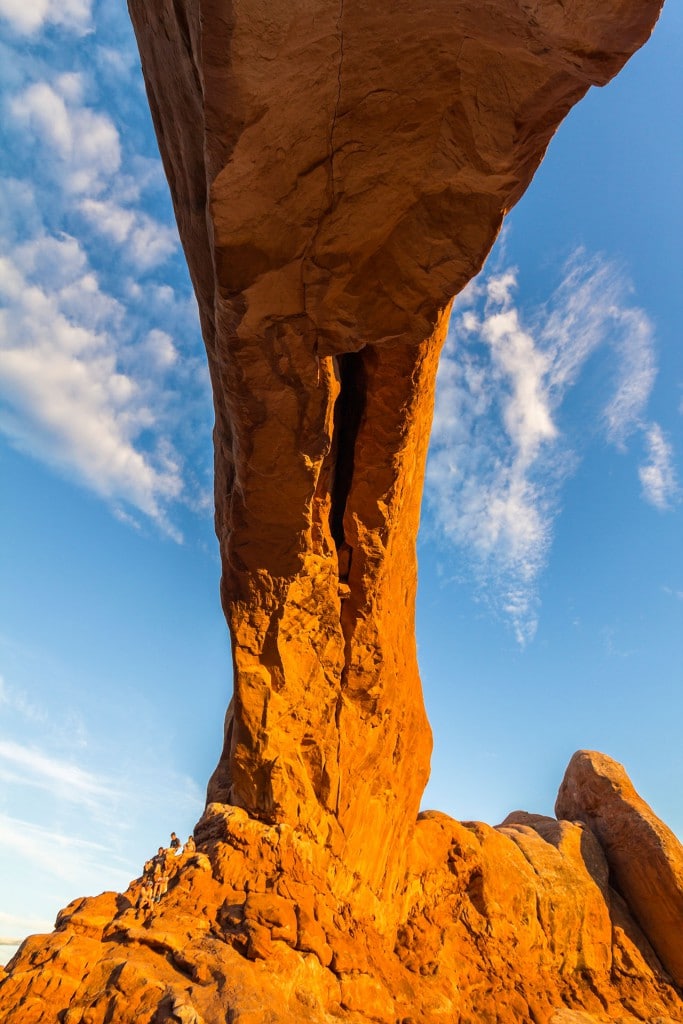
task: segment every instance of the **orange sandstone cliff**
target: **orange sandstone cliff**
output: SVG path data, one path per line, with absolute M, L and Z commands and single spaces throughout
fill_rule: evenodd
M 525 1022 L 569 1024 L 683 1021 L 683 853 L 676 839 L 637 796 L 619 764 L 585 751 L 573 758 L 558 796 L 557 820 L 515 811 L 497 828 L 418 811 L 432 748 L 417 668 L 413 623 L 416 577 L 415 542 L 438 359 L 452 298 L 480 269 L 507 212 L 525 190 L 559 122 L 591 85 L 606 83 L 646 39 L 658 14 L 658 0 L 412 0 L 129 0 L 158 139 L 197 298 L 214 391 L 216 524 L 223 565 L 221 593 L 233 645 L 234 695 L 226 716 L 224 752 L 209 784 L 207 809 L 197 828 L 198 852 L 176 860 L 169 893 L 152 913 L 134 914 L 139 879 L 126 892 L 77 901 L 60 913 L 54 934 L 27 939 L 0 983 L 0 1007 L 8 1024 L 295 1022 Z

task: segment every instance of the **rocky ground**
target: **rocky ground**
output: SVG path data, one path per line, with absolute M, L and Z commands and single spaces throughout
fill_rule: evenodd
M 604 1022 L 666 1024 L 683 1021 L 681 939 L 683 916 L 683 848 L 637 795 L 621 767 L 603 755 L 581 752 L 572 760 L 559 794 L 556 819 L 515 811 L 497 828 L 474 822 L 460 823 L 434 811 L 420 815 L 410 846 L 407 873 L 392 914 L 358 876 L 347 876 L 324 848 L 287 825 L 265 826 L 240 809 L 212 804 L 197 826 L 198 853 L 176 859 L 169 892 L 149 913 L 134 911 L 142 879 L 134 880 L 126 892 L 76 900 L 60 913 L 53 934 L 29 937 L 9 966 L 0 988 L 3 1024 L 163 1024 L 293 1024 L 297 1022 L 405 1024 L 596 1024 Z

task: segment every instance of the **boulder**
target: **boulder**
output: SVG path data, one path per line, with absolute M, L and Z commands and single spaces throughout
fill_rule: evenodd
M 683 988 L 683 847 L 671 830 L 658 818 L 636 791 L 622 765 L 602 753 L 581 750 L 572 757 L 560 788 L 555 808 L 558 817 L 583 822 L 594 832 L 605 852 L 612 883 L 624 898 L 631 912 L 676 983 Z

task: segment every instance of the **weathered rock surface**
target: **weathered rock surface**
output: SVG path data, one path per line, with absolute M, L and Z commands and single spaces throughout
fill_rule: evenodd
M 683 999 L 619 895 L 610 888 L 608 861 L 597 837 L 587 825 L 516 812 L 497 829 L 477 822 L 460 823 L 434 811 L 419 815 L 408 850 L 409 871 L 399 892 L 396 928 L 388 932 L 386 906 L 361 877 L 330 880 L 330 872 L 351 873 L 326 849 L 287 824 L 267 825 L 240 809 L 213 804 L 197 826 L 198 853 L 175 860 L 168 894 L 151 912 L 135 912 L 139 878 L 123 893 L 75 901 L 60 914 L 54 934 L 29 938 L 10 965 L 0 993 L 3 1024 L 167 1024 L 223 1024 L 293 1024 L 299 1022 L 406 1024 L 513 1024 L 597 1024 L 603 1022 L 670 1024 L 683 1021 Z M 353 897 L 341 900 L 334 890 L 347 889 Z
M 234 645 L 234 696 L 226 721 L 224 753 L 209 787 L 209 799 L 239 805 L 266 822 L 289 822 L 325 843 L 389 899 L 403 874 L 406 845 L 428 774 L 431 742 L 423 705 L 414 641 L 415 545 L 436 369 L 452 298 L 480 268 L 508 210 L 524 192 L 559 122 L 592 84 L 604 84 L 648 37 L 660 0 L 570 0 L 475 0 L 395 0 L 390 7 L 354 0 L 129 0 L 152 111 L 199 306 L 215 398 L 216 523 L 223 563 L 222 598 Z
M 605 851 L 613 884 L 625 899 L 632 913 L 677 984 L 683 987 L 683 848 L 671 830 L 657 818 L 635 790 L 623 767 L 603 754 L 580 750 L 572 758 L 561 786 L 556 805 L 557 816 L 585 822 L 596 835 Z
M 139 879 L 126 892 L 77 901 L 60 914 L 54 934 L 28 939 L 0 984 L 3 1024 L 133 1024 L 245 1024 L 342 1021 L 574 1024 L 683 1021 L 674 935 L 682 931 L 668 886 L 621 868 L 607 832 L 621 818 L 614 809 L 563 822 L 518 812 L 497 828 L 417 812 L 428 773 L 431 740 L 421 695 L 413 628 L 416 575 L 415 545 L 436 370 L 452 297 L 480 268 L 507 211 L 525 190 L 559 122 L 591 84 L 604 84 L 646 38 L 658 13 L 658 0 L 428 0 L 383 4 L 347 0 L 130 0 L 152 111 L 198 302 L 215 400 L 216 524 L 223 564 L 222 599 L 233 642 L 234 694 L 226 719 L 224 751 L 209 786 L 209 807 L 197 830 L 198 854 L 178 861 L 169 893 L 151 914 L 134 916 Z M 649 850 L 642 809 L 630 817 L 634 858 Z M 669 908 L 653 918 L 639 907 L 650 897 Z

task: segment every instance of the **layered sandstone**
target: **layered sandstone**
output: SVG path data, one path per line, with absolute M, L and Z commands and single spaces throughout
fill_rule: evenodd
M 169 894 L 150 915 L 135 917 L 136 879 L 127 892 L 78 901 L 60 915 L 55 933 L 27 940 L 0 987 L 0 1005 L 9 1024 L 60 1020 L 62 1024 L 343 1021 L 575 1024 L 609 1021 L 683 1022 L 678 956 L 680 852 L 626 785 L 606 796 L 598 756 L 571 768 L 558 802 L 559 821 L 516 811 L 498 829 L 417 811 L 428 772 L 431 740 L 421 695 L 413 629 L 416 572 L 415 545 L 436 370 L 452 298 L 480 268 L 507 211 L 525 190 L 559 122 L 591 84 L 604 84 L 647 37 L 657 14 L 658 0 L 533 0 L 396 0 L 390 5 L 346 0 L 129 0 L 155 124 L 197 299 L 215 393 L 216 521 L 223 567 L 221 593 L 233 647 L 234 695 L 226 717 L 224 751 L 211 781 L 195 857 L 178 860 Z M 658 849 L 666 853 L 667 872 L 640 876 L 630 863 Z

